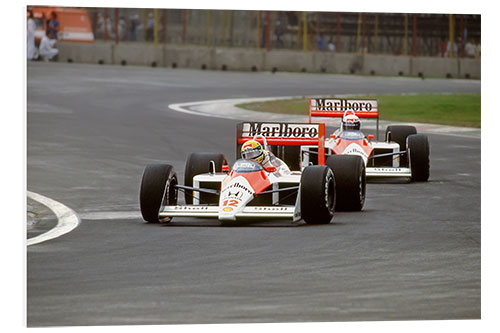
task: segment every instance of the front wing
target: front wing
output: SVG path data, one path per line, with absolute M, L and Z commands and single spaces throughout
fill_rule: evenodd
M 398 167 L 367 167 L 366 170 L 366 176 L 369 177 L 411 177 L 411 170 L 410 168 Z
M 176 205 L 174 206 L 163 206 L 159 213 L 159 218 L 161 219 L 169 217 L 190 217 L 213 218 L 219 218 L 219 206 L 193 205 Z M 236 218 L 294 218 L 295 206 L 248 206 L 243 209 L 243 211 L 235 215 Z

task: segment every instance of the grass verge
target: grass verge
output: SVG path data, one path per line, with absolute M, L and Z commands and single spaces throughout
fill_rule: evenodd
M 366 96 L 357 96 L 351 98 L 368 99 L 378 99 L 380 111 L 380 119 L 384 120 L 410 122 L 428 123 L 481 128 L 481 94 L 417 94 L 415 95 L 388 95 Z M 248 110 L 289 114 L 308 114 L 308 98 L 295 99 L 281 100 L 240 104 L 235 106 Z

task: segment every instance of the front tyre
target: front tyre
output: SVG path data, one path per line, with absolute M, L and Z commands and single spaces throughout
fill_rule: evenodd
M 429 144 L 427 136 L 420 134 L 417 134 L 408 136 L 407 141 L 407 149 L 409 158 L 409 162 L 411 170 L 411 182 L 423 182 L 428 180 L 430 173 L 430 161 L 429 157 L 430 153 Z
M 414 126 L 402 125 L 391 125 L 386 128 L 385 136 L 387 142 L 392 141 L 398 143 L 401 151 L 406 147 L 406 140 L 409 135 L 417 134 L 417 130 Z M 407 154 L 402 154 L 404 155 L 400 155 L 400 167 L 404 167 L 408 166 L 408 159 Z
M 335 178 L 331 169 L 328 166 L 317 165 L 306 167 L 302 173 L 300 184 L 300 195 L 301 215 L 303 220 L 308 224 L 326 224 L 330 223 L 334 215 L 336 194 L 335 183 Z
M 151 223 L 170 222 L 171 218 L 159 219 L 159 212 L 163 202 L 167 205 L 177 205 L 177 190 L 175 186 L 178 184 L 177 176 L 172 166 L 165 164 L 153 164 L 151 165 L 147 165 L 144 171 L 141 184 L 140 195 L 140 203 L 141 213 L 145 221 Z

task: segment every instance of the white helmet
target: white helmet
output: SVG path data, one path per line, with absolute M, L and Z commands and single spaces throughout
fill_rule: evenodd
M 360 130 L 360 126 L 361 124 L 359 119 L 356 115 L 352 114 L 348 114 L 343 117 L 342 124 L 342 129 L 345 130 Z

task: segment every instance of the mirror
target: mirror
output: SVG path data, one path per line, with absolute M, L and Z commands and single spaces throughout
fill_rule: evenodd
M 211 174 L 211 175 L 215 174 L 216 170 L 215 166 L 215 162 L 214 161 L 210 161 L 209 164 L 209 174 Z

